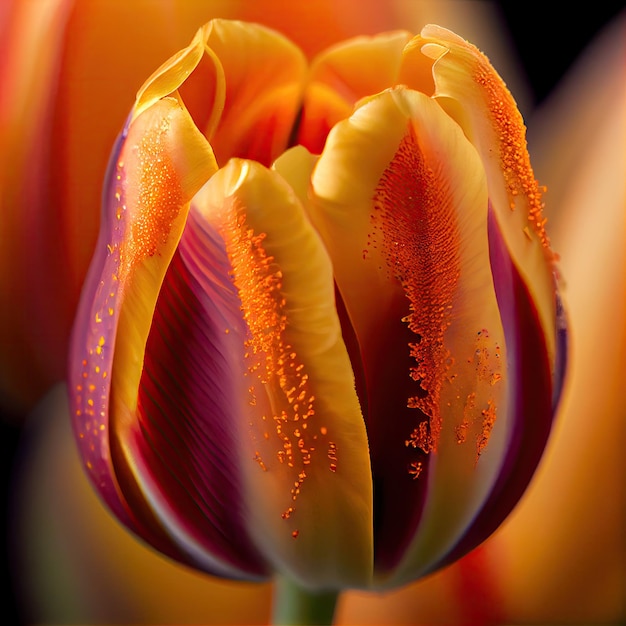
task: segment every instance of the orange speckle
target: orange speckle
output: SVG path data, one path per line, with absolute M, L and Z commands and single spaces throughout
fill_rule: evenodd
M 139 161 L 139 180 L 133 181 L 137 186 L 137 195 L 133 218 L 128 220 L 129 232 L 120 248 L 120 255 L 123 260 L 121 272 L 126 271 L 144 258 L 158 254 L 160 248 L 166 244 L 174 221 L 184 203 L 182 188 L 167 150 L 165 138 L 169 130 L 169 122 L 166 118 L 160 126 L 145 133 L 136 148 Z M 126 209 L 124 204 L 116 208 L 118 220 Z
M 475 364 L 478 381 L 482 382 L 487 381 L 492 385 L 499 381 L 502 377 L 501 375 L 500 348 L 490 337 L 489 333 L 485 328 L 477 333 L 474 355 L 467 361 Z
M 487 101 L 487 108 L 491 116 L 495 134 L 499 146 L 501 166 L 511 207 L 514 211 L 522 198 L 526 205 L 530 225 L 551 258 L 550 243 L 545 228 L 546 221 L 543 215 L 543 202 L 542 197 L 545 187 L 540 185 L 535 178 L 531 164 L 526 141 L 526 126 L 514 100 L 504 82 L 495 71 L 487 58 L 474 46 L 467 44 L 475 59 L 474 80 L 481 88 Z M 528 237 L 530 233 L 525 231 Z
M 416 341 L 408 345 L 415 364 L 408 373 L 419 384 L 420 392 L 407 399 L 407 406 L 421 410 L 428 417 L 428 424 L 420 425 L 415 438 L 408 442 L 427 451 L 436 450 L 441 430 L 440 393 L 450 361 L 449 354 L 444 345 L 444 334 L 449 325 L 449 315 L 459 275 L 458 236 L 453 210 L 448 199 L 447 185 L 428 165 L 425 150 L 420 144 L 413 128 L 411 124 L 393 159 L 381 178 L 375 193 L 373 218 L 374 231 L 371 241 L 375 241 L 382 234 L 382 241 L 375 242 L 384 252 L 389 275 L 401 284 L 408 300 L 410 312 L 403 320 L 416 337 Z M 427 427 L 429 432 L 427 438 L 422 431 Z
M 273 422 L 278 445 L 283 447 L 275 452 L 281 466 L 280 471 L 292 471 L 294 476 L 293 489 L 284 496 L 294 503 L 300 493 L 306 478 L 305 468 L 312 464 L 313 432 L 306 429 L 307 423 L 315 414 L 315 399 L 304 363 L 301 362 L 297 351 L 286 338 L 288 305 L 283 291 L 283 275 L 279 264 L 266 248 L 267 234 L 255 231 L 248 223 L 245 207 L 233 200 L 225 203 L 220 230 L 232 268 L 232 279 L 237 289 L 241 303 L 241 314 L 249 330 L 244 346 L 246 374 L 254 383 L 249 388 L 252 407 L 257 404 L 256 394 L 268 393 L 275 414 L 262 417 L 265 427 Z M 273 441 L 269 433 L 264 431 L 264 440 Z M 287 507 L 284 512 L 293 511 L 293 507 Z M 261 464 L 259 452 L 256 461 Z
M 265 472 L 267 471 L 267 468 L 261 457 L 259 452 L 255 450 L 255 456 L 254 454 L 253 460 L 257 462 L 262 470 Z
M 288 507 L 281 515 L 282 519 L 289 519 L 294 512 L 295 512 L 295 508 L 293 507 Z
M 406 447 L 418 448 L 427 454 L 435 450 L 435 442 L 429 428 L 429 421 L 422 421 L 411 433 L 408 440 L 404 441 Z
M 467 432 L 469 428 L 469 422 L 465 417 L 461 423 L 455 427 L 455 432 L 457 439 L 457 443 L 460 444 L 464 443 L 467 439 Z
M 487 408 L 481 411 L 482 419 L 482 427 L 476 443 L 477 453 L 476 462 L 487 445 L 494 425 L 496 420 L 496 409 L 493 400 L 489 400 L 488 403 Z
M 419 477 L 423 469 L 423 463 L 420 461 L 414 461 L 409 464 L 408 472 L 411 477 L 415 480 Z

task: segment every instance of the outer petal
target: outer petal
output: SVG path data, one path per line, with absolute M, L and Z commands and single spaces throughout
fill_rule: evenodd
M 184 226 L 189 200 L 216 168 L 211 148 L 176 99 L 167 98 L 158 102 L 138 116 L 125 132 L 112 162 L 104 200 L 103 224 L 100 239 L 78 313 L 69 362 L 74 426 L 88 472 L 101 495 L 124 522 L 163 551 L 181 557 L 181 550 L 188 549 L 177 536 L 173 537 L 176 548 L 166 534 L 175 534 L 175 523 L 162 511 L 169 503 L 161 501 L 152 484 L 154 471 L 144 440 L 138 396 L 145 349 L 159 290 Z
M 487 230 L 487 189 L 480 159 L 459 128 L 432 99 L 416 92 L 398 89 L 373 98 L 333 130 L 313 175 L 313 201 L 310 209 L 333 260 L 338 287 L 358 341 L 360 354 L 352 354 L 353 362 L 362 359 L 366 379 L 366 417 L 374 474 L 376 566 L 382 576 L 399 567 L 395 583 L 418 576 L 450 549 L 485 500 L 502 464 L 510 431 L 507 390 L 510 382 L 505 368 L 507 349 L 491 274 Z
M 435 96 L 442 106 L 462 127 L 466 135 L 477 148 L 486 169 L 490 198 L 507 246 L 517 267 L 539 311 L 552 362 L 556 354 L 555 317 L 554 258 L 545 229 L 542 194 L 544 190 L 535 179 L 527 151 L 524 122 L 510 93 L 485 56 L 475 47 L 453 33 L 437 26 L 429 25 L 410 44 L 435 61 L 432 68 L 436 87 Z
M 508 252 L 492 210 L 489 212 L 489 248 L 495 288 L 502 316 L 508 351 L 508 367 L 512 382 L 509 392 L 511 433 L 508 442 L 506 456 L 499 471 L 498 478 L 477 516 L 472 521 L 459 541 L 439 565 L 452 563 L 487 538 L 502 522 L 521 498 L 538 464 L 548 439 L 554 415 L 554 388 L 551 382 L 551 370 L 547 347 L 536 307 Z M 561 328 L 557 331 L 559 360 L 565 362 L 565 355 L 560 353 L 566 349 L 565 330 Z M 561 311 L 556 310 L 556 318 L 562 322 Z
M 209 227 L 220 233 L 224 241 L 241 303 L 241 311 L 248 330 L 241 343 L 244 364 L 240 378 L 241 391 L 232 398 L 232 419 L 240 427 L 241 463 L 245 477 L 244 496 L 248 512 L 248 528 L 259 549 L 277 570 L 288 573 L 307 586 L 336 588 L 368 585 L 372 569 L 372 488 L 366 432 L 354 386 L 350 363 L 342 338 L 334 304 L 332 270 L 328 257 L 294 193 L 278 174 L 252 162 L 232 161 L 209 181 L 196 202 Z
M 624 10 L 582 54 L 570 73 L 532 121 L 533 143 L 540 161 L 534 164 L 550 181 L 551 234 L 560 252 L 572 346 L 566 385 L 554 432 L 531 490 L 491 543 L 493 574 L 504 590 L 502 606 L 519 622 L 620 624 L 625 622 L 626 542 L 626 487 L 623 443 L 626 438 L 626 397 L 623 384 L 626 361 L 626 187 L 625 183 L 626 87 L 624 77 L 626 14 Z

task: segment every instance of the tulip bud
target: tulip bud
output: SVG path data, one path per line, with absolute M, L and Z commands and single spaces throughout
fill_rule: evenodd
M 141 88 L 111 161 L 104 197 L 101 232 L 76 319 L 70 361 L 70 390 L 75 432 L 88 473 L 107 504 L 128 527 L 166 555 L 218 576 L 257 580 L 278 573 L 313 591 L 397 586 L 430 573 L 468 552 L 495 530 L 525 491 L 547 441 L 564 371 L 565 331 L 556 288 L 555 265 L 542 215 L 541 191 L 530 166 L 522 119 L 508 90 L 480 51 L 447 30 L 428 25 L 419 36 L 398 32 L 346 42 L 318 56 L 308 72 L 303 53 L 279 34 L 256 25 L 215 20 L 200 29 L 191 44 L 156 71 Z

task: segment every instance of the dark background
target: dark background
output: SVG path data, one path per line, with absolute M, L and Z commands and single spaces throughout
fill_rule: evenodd
M 572 2 L 560 4 L 557 10 L 555 4 L 550 4 L 546 1 L 539 3 L 502 0 L 493 4 L 498 5 L 511 33 L 513 46 L 517 49 L 520 60 L 525 67 L 528 80 L 535 96 L 535 103 L 540 104 L 556 85 L 578 55 L 600 29 L 621 12 L 624 3 L 599 0 L 581 3 L 575 6 Z
M 575 9 L 572 2 L 566 4 L 567 12 L 556 10 L 548 12 L 551 7 L 547 2 L 533 3 L 512 0 L 493 3 L 499 6 L 512 38 L 512 45 L 517 49 L 519 58 L 524 67 L 535 105 L 541 104 L 566 72 L 578 55 L 600 29 L 620 12 L 622 4 L 598 0 L 582 3 Z M 0 604 L 0 615 L 5 626 L 21 624 L 11 585 L 11 567 L 8 561 L 8 524 L 6 512 L 10 490 L 10 480 L 20 436 L 20 430 L 14 416 L 0 415 L 0 504 L 2 511 L 0 531 L 3 538 L 0 555 L 0 581 L 4 581 L 4 598 Z

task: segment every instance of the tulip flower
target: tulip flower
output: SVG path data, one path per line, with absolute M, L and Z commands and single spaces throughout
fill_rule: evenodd
M 478 49 L 445 29 L 428 25 L 419 36 L 396 32 L 352 40 L 323 52 L 308 66 L 303 53 L 276 32 L 252 24 L 214 20 L 199 30 L 192 43 L 157 70 L 142 87 L 113 152 L 105 186 L 100 236 L 76 317 L 69 366 L 70 401 L 76 435 L 88 474 L 103 499 L 124 524 L 165 555 L 217 576 L 253 580 L 279 575 L 279 591 L 300 599 L 303 610 L 279 603 L 276 619 L 331 619 L 335 594 L 345 588 L 391 588 L 419 578 L 455 560 L 483 541 L 509 513 L 529 483 L 547 440 L 564 372 L 565 328 L 556 288 L 555 263 L 542 215 L 541 191 L 529 162 L 522 119 L 507 88 Z

